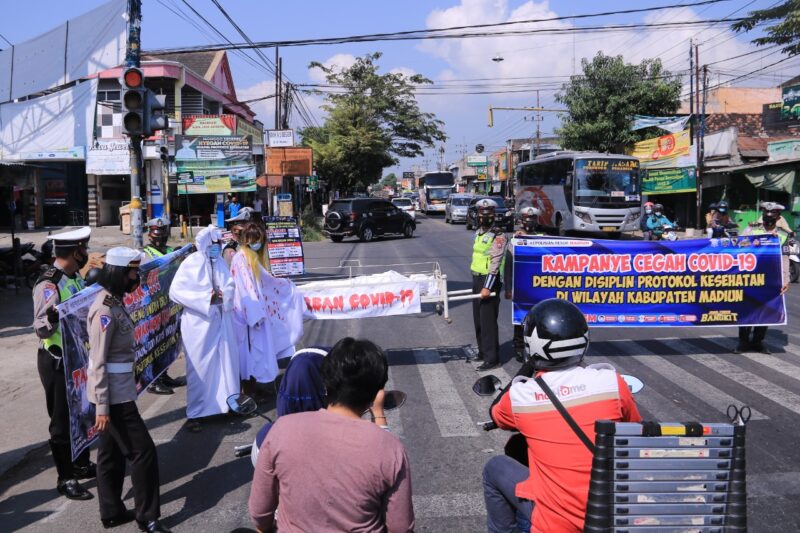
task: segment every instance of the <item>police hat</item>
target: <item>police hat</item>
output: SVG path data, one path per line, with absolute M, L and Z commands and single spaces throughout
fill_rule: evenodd
M 158 218 L 153 218 L 147 221 L 145 225 L 149 228 L 153 228 L 154 227 L 158 228 L 163 227 L 169 227 L 170 225 L 169 220 L 164 218 L 156 217 Z
M 113 247 L 106 254 L 106 264 L 112 266 L 134 267 L 138 267 L 141 261 L 142 253 L 134 249 L 127 247 Z
M 785 207 L 781 204 L 774 202 L 761 202 L 761 210 L 766 211 L 780 210 L 781 211 L 785 210 Z
M 225 220 L 225 222 L 246 222 L 250 221 L 254 213 L 254 209 L 250 207 L 242 207 L 236 216 Z
M 522 208 L 519 212 L 520 216 L 539 216 L 541 213 L 539 209 L 535 207 L 530 206 L 528 207 Z
M 52 235 L 48 238 L 52 240 L 55 248 L 87 247 L 90 237 L 91 229 L 89 226 L 67 231 Z
M 499 206 L 497 204 L 494 200 L 487 198 L 479 200 L 475 204 L 478 209 L 495 209 Z

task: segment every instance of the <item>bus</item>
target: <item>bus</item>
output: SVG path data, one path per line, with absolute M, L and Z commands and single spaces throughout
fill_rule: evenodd
M 434 213 L 440 213 L 444 214 L 447 198 L 454 192 L 455 184 L 455 180 L 454 175 L 450 172 L 442 171 L 440 172 L 427 172 L 419 180 L 419 193 L 420 208 L 425 214 Z
M 639 228 L 639 218 L 641 214 L 641 191 L 638 159 L 627 155 L 576 151 L 560 151 L 542 155 L 532 160 L 519 164 L 515 172 L 515 208 L 517 212 L 524 207 L 533 206 L 540 209 L 539 223 L 545 228 L 556 231 L 563 236 L 569 231 L 590 232 L 601 232 L 617 239 L 621 232 L 633 231 Z

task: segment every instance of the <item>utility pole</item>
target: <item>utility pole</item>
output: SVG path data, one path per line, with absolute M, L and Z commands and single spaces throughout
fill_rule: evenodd
M 701 127 L 696 127 L 695 136 L 697 161 L 696 172 L 697 191 L 696 198 L 696 225 L 697 229 L 702 229 L 702 169 L 702 156 L 700 146 L 701 142 L 700 131 Z M 695 43 L 694 50 L 695 88 L 695 102 L 694 107 L 699 114 L 701 110 L 700 99 L 700 76 L 699 53 L 699 45 Z M 700 117 L 702 122 L 703 117 Z M 698 123 L 696 126 L 700 126 Z
M 541 130 L 540 126 L 542 118 L 540 109 L 540 91 L 536 89 L 536 106 L 537 110 L 535 115 L 536 125 L 536 133 L 535 156 L 540 155 L 541 137 Z
M 131 219 L 133 247 L 137 249 L 143 249 L 143 229 L 141 191 L 142 157 L 142 145 L 143 135 L 130 135 L 129 140 L 130 172 L 131 200 L 129 205 Z M 125 64 L 127 68 L 133 67 L 140 68 L 141 45 L 140 41 L 141 23 L 141 0 L 128 0 L 128 36 L 126 46 L 126 57 Z

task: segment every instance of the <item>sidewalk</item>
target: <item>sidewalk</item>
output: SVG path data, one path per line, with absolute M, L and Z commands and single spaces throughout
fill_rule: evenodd
M 123 234 L 117 225 L 92 228 L 90 244 L 90 252 L 99 252 L 103 253 L 110 248 L 117 246 L 132 246 L 132 236 Z M 58 233 L 78 228 L 78 226 L 64 226 L 62 227 L 51 227 L 33 230 L 24 230 L 16 232 L 15 236 L 19 238 L 21 243 L 33 242 L 38 250 L 45 241 L 50 233 Z M 171 228 L 171 236 L 169 244 L 173 246 L 181 246 L 193 241 L 189 239 L 181 241 L 179 228 Z M 0 236 L 0 247 L 12 246 L 11 233 L 6 230 Z M 203 228 L 193 227 L 193 235 Z M 147 243 L 147 236 L 146 231 L 143 236 L 145 246 Z

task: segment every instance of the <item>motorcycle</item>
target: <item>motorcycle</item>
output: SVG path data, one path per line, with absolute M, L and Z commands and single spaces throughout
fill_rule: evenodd
M 789 256 L 790 266 L 790 283 L 797 283 L 800 276 L 800 245 L 795 237 L 790 237 L 784 246 L 784 253 Z
M 729 224 L 717 226 L 712 231 L 712 238 L 734 238 L 738 237 L 739 232 L 738 225 L 734 223 L 729 223 Z
M 677 227 L 676 225 L 669 224 L 665 224 L 659 227 L 651 229 L 652 235 L 652 240 L 664 240 L 675 241 L 678 239 L 676 231 Z

